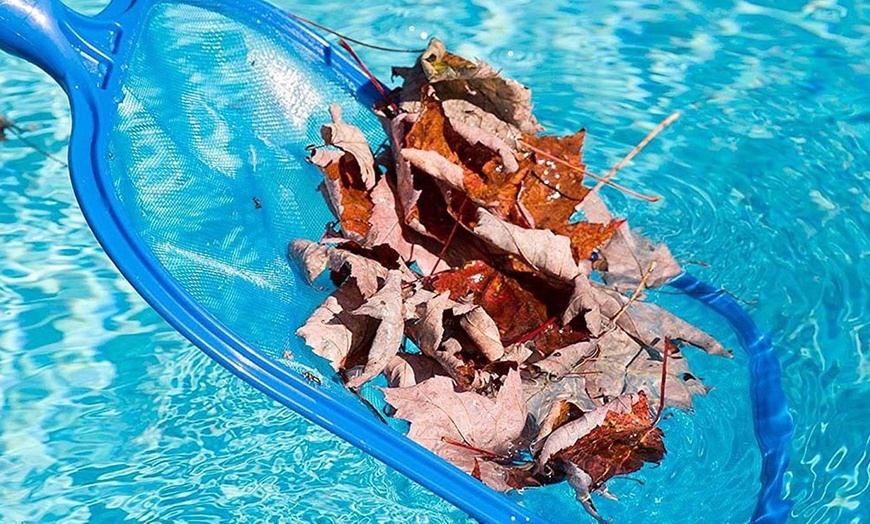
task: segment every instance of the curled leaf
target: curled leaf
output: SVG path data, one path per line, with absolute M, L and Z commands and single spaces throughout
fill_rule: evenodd
M 303 268 L 310 281 L 314 281 L 327 267 L 333 271 L 339 271 L 346 266 L 350 268 L 350 277 L 354 278 L 364 297 L 369 297 L 377 292 L 379 285 L 378 280 L 387 278 L 388 269 L 377 261 L 334 246 L 319 244 L 303 239 L 292 241 L 288 248 L 288 256 Z
M 358 127 L 345 123 L 342 119 L 340 106 L 334 104 L 330 106 L 330 113 L 333 123 L 321 126 L 321 136 L 327 144 L 338 148 L 353 156 L 358 166 L 362 183 L 365 189 L 371 189 L 375 186 L 376 178 L 374 158 L 365 135 Z
M 460 317 L 460 324 L 485 357 L 490 361 L 495 361 L 501 358 L 505 352 L 505 348 L 500 339 L 498 327 L 493 319 L 487 314 L 485 310 L 479 307 L 475 307 Z
M 528 229 L 522 228 L 499 219 L 481 207 L 478 211 L 478 223 L 473 232 L 497 247 L 520 257 L 532 267 L 557 279 L 569 282 L 579 273 L 578 266 L 573 257 L 569 239 L 555 234 L 548 230 Z
M 356 316 L 352 312 L 364 303 L 364 298 L 356 286 L 350 284 L 341 287 L 331 294 L 314 312 L 303 326 L 295 331 L 316 354 L 327 359 L 336 371 L 348 367 L 348 357 L 354 354 L 364 352 L 373 339 L 377 324 L 368 317 Z
M 382 372 L 396 355 L 402 342 L 404 334 L 404 322 L 402 310 L 402 273 L 397 270 L 390 270 L 383 286 L 363 304 L 352 313 L 358 316 L 363 315 L 380 320 L 362 374 L 354 377 L 346 385 L 351 388 L 357 388 Z

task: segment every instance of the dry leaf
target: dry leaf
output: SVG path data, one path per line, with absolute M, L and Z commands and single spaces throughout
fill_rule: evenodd
M 350 275 L 356 282 L 364 297 L 368 298 L 376 292 L 379 286 L 378 279 L 386 279 L 388 269 L 376 261 L 350 252 L 337 247 L 315 243 L 304 239 L 292 241 L 288 248 L 288 256 L 303 268 L 310 281 L 314 280 L 327 268 L 337 272 L 347 265 L 350 269 Z
M 498 360 L 504 355 L 505 349 L 500 339 L 498 327 L 495 322 L 486 312 L 483 308 L 475 307 L 460 317 L 460 324 L 481 352 L 490 362 Z
M 404 337 L 404 321 L 402 307 L 402 273 L 397 270 L 390 270 L 383 286 L 363 304 L 352 313 L 358 316 L 363 315 L 380 320 L 362 374 L 352 378 L 346 385 L 351 388 L 357 388 L 382 372 L 397 353 Z
M 386 377 L 391 388 L 401 388 L 413 386 L 437 375 L 443 375 L 445 374 L 440 364 L 432 358 L 422 354 L 416 354 L 400 353 L 392 358 L 384 371 Z
M 478 209 L 478 223 L 473 232 L 500 249 L 518 256 L 532 267 L 559 280 L 570 282 L 579 272 L 578 265 L 572 256 L 570 240 L 565 237 L 556 235 L 548 230 L 522 228 L 499 219 L 484 209 Z
M 333 123 L 321 126 L 321 135 L 326 144 L 336 147 L 353 156 L 359 169 L 361 180 L 365 189 L 371 189 L 375 186 L 376 178 L 374 158 L 367 140 L 360 129 L 343 121 L 341 115 L 341 107 L 335 104 L 330 106 L 330 113 Z
M 317 308 L 304 325 L 297 330 L 296 334 L 304 339 L 305 343 L 313 349 L 314 353 L 327 359 L 337 372 L 346 367 L 348 356 L 354 353 L 364 352 L 374 336 L 376 325 L 370 318 L 357 316 L 351 313 L 365 301 L 356 285 L 348 284 L 336 290 Z
M 494 489 L 505 491 L 509 489 L 507 468 L 484 458 L 480 453 L 449 444 L 445 440 L 461 443 L 496 454 L 510 454 L 515 441 L 519 440 L 525 426 L 527 415 L 519 372 L 513 371 L 508 373 L 502 386 L 494 400 L 472 392 L 456 392 L 451 378 L 436 376 L 410 388 L 389 388 L 384 390 L 386 401 L 396 409 L 395 417 L 410 421 L 409 438 L 431 450 L 470 474 L 474 469 L 475 458 L 479 461 L 481 480 Z

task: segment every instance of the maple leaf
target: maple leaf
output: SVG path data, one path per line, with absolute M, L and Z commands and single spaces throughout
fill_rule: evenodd
M 452 299 L 457 300 L 463 297 L 470 297 L 472 302 L 482 307 L 497 324 L 503 344 L 512 344 L 532 334 L 529 342 L 534 344 L 535 349 L 545 355 L 557 349 L 587 338 L 588 332 L 571 324 L 559 326 L 555 321 L 554 314 L 567 298 L 564 293 L 543 281 L 534 279 L 524 284 L 519 280 L 502 273 L 480 260 L 475 260 L 458 269 L 440 273 L 432 278 L 431 284 L 437 292 L 449 291 Z
M 562 322 L 566 324 L 570 322 L 580 314 L 583 314 L 586 327 L 593 337 L 598 337 L 602 329 L 603 320 L 599 304 L 598 303 L 599 298 L 588 277 L 583 274 L 579 274 L 573 278 L 573 290 L 567 306 L 562 315 Z
M 591 477 L 591 487 L 595 489 L 614 476 L 628 474 L 639 470 L 645 462 L 657 463 L 661 461 L 665 453 L 662 430 L 652 425 L 652 418 L 646 396 L 642 391 L 627 398 L 622 396 L 617 402 L 631 402 L 631 409 L 623 411 L 607 408 L 604 420 L 568 447 L 560 450 L 554 455 L 556 459 L 574 463 Z M 569 424 L 556 431 L 564 429 L 570 431 Z
M 519 195 L 519 202 L 528 218 L 532 227 L 555 230 L 568 224 L 575 212 L 575 208 L 583 199 L 590 190 L 583 185 L 583 173 L 568 169 L 564 165 L 556 163 L 533 152 L 524 155 L 524 167 L 532 172 L 531 176 L 525 177 L 523 189 Z M 585 135 L 585 129 L 574 134 L 562 137 L 526 135 L 522 138 L 523 142 L 551 156 L 559 158 L 581 170 L 585 169 L 582 159 L 582 151 Z
M 315 149 L 310 158 L 310 162 L 319 167 L 324 175 L 324 181 L 321 187 L 334 214 L 338 219 L 345 236 L 361 242 L 365 239 L 371 228 L 370 220 L 373 212 L 373 205 L 363 181 L 358 161 L 352 154 L 335 151 Z
M 590 493 L 615 476 L 632 473 L 642 468 L 645 463 L 659 463 L 666 453 L 662 438 L 662 431 L 654 425 L 646 396 L 643 392 L 622 396 L 574 421 L 559 427 L 548 437 L 540 454 L 539 464 L 552 467 L 565 473 L 579 500 L 596 519 L 601 520 L 590 499 Z
M 445 339 L 445 320 L 447 315 L 462 315 L 477 306 L 471 305 L 464 305 L 451 300 L 449 293 L 434 294 L 430 291 L 420 289 L 406 301 L 406 332 L 410 339 L 420 348 L 424 355 L 429 356 L 441 365 L 443 370 L 451 376 L 463 390 L 472 390 L 481 388 L 486 381 L 475 368 L 475 366 L 463 358 L 462 344 L 454 338 Z
M 339 271 L 348 265 L 350 269 L 350 277 L 354 278 L 364 297 L 368 298 L 376 292 L 379 287 L 378 280 L 386 279 L 389 270 L 377 261 L 334 246 L 320 244 L 303 239 L 299 239 L 290 243 L 288 247 L 288 255 L 290 259 L 296 261 L 304 271 L 310 282 L 314 281 L 323 271 L 329 268 L 333 271 Z
M 350 356 L 364 351 L 373 339 L 377 323 L 368 317 L 353 315 L 353 311 L 362 305 L 365 300 L 358 288 L 350 283 L 339 288 L 329 296 L 312 314 L 303 326 L 295 331 L 316 354 L 327 359 L 336 371 L 355 365 L 347 360 Z
M 400 353 L 391 359 L 384 371 L 386 377 L 391 388 L 401 388 L 413 386 L 437 375 L 443 375 L 445 374 L 440 364 L 435 360 L 425 355 L 421 354 Z
M 519 441 L 526 423 L 527 413 L 519 373 L 511 370 L 505 378 L 504 382 L 494 399 L 472 392 L 456 392 L 451 378 L 436 376 L 409 388 L 388 388 L 384 390 L 386 402 L 395 408 L 395 416 L 411 423 L 408 437 L 439 455 L 470 474 L 474 471 L 476 461 L 480 479 L 495 490 L 506 491 L 510 489 L 509 468 L 490 460 L 492 455 L 508 456 L 513 453 L 515 443 Z M 472 447 L 488 452 L 490 456 L 468 448 Z M 467 447 L 456 446 L 452 442 L 463 444 Z
M 473 62 L 448 52 L 441 41 L 432 38 L 427 49 L 420 56 L 413 68 L 394 68 L 394 74 L 403 77 L 402 99 L 407 110 L 407 101 L 417 101 L 424 86 L 432 85 L 441 100 L 450 101 L 451 111 L 457 119 L 467 119 L 470 124 L 499 136 L 507 142 L 521 133 L 536 133 L 542 129 L 532 113 L 530 90 L 518 82 L 503 78 L 488 65 L 482 62 Z
M 356 389 L 382 372 L 396 355 L 404 337 L 404 321 L 402 309 L 402 273 L 397 270 L 391 270 L 388 274 L 382 287 L 352 313 L 358 316 L 363 315 L 380 320 L 369 352 L 368 358 L 361 373 L 348 381 L 347 386 Z
M 424 274 L 432 273 L 440 258 L 425 246 L 408 231 L 400 218 L 395 195 L 387 178 L 382 177 L 371 191 L 370 198 L 373 205 L 372 212 L 369 222 L 371 226 L 364 242 L 365 246 L 375 246 L 386 245 L 393 249 L 407 265 L 415 263 Z
M 648 239 L 630 230 L 628 222 L 619 222 L 609 241 L 599 249 L 600 259 L 596 266 L 605 282 L 620 291 L 629 291 L 635 287 L 649 267 L 655 263 L 655 268 L 645 282 L 646 287 L 660 287 L 682 273 L 682 269 L 665 245 L 656 245 Z M 615 224 L 609 211 L 596 193 L 590 193 L 577 208 L 586 216 L 590 223 L 605 227 Z
M 536 270 L 549 275 L 557 279 L 570 282 L 579 272 L 578 265 L 572 255 L 570 240 L 566 237 L 556 235 L 549 230 L 541 229 L 526 229 L 499 219 L 481 207 L 478 211 L 477 225 L 473 232 L 500 249 L 518 256 Z
M 653 303 L 636 300 L 631 302 L 624 314 L 620 315 L 616 321 L 617 325 L 632 337 L 646 345 L 654 348 L 662 354 L 665 350 L 665 341 L 666 337 L 697 347 L 710 354 L 731 357 L 732 353 L 724 348 L 720 342 L 695 326 Z M 616 317 L 629 301 L 629 298 L 616 291 L 597 284 L 593 284 L 594 292 L 602 315 L 609 318 Z
M 488 361 L 495 361 L 501 358 L 505 352 L 505 348 L 501 341 L 498 327 L 495 322 L 486 312 L 482 307 L 475 307 L 459 318 L 460 324 L 477 347 Z
M 598 353 L 595 358 L 583 362 L 577 370 L 586 378 L 586 387 L 590 398 L 606 401 L 628 392 L 648 391 L 657 399 L 661 383 L 662 354 L 644 347 L 620 328 L 616 328 L 607 332 L 597 340 Z M 685 410 L 691 409 L 693 396 L 707 394 L 707 388 L 689 371 L 686 359 L 678 352 L 672 352 L 667 371 L 665 398 L 666 405 Z
M 588 341 L 584 340 L 556 350 L 546 357 L 529 365 L 532 368 L 538 373 L 543 373 L 556 378 L 562 377 L 570 372 L 582 361 L 597 354 L 598 349 L 596 341 Z
M 354 159 L 359 171 L 359 177 L 364 189 L 372 189 L 376 182 L 376 175 L 374 158 L 367 140 L 361 129 L 346 123 L 342 119 L 340 106 L 333 104 L 330 108 L 330 113 L 333 123 L 321 126 L 321 135 L 327 145 L 334 146 L 351 155 Z

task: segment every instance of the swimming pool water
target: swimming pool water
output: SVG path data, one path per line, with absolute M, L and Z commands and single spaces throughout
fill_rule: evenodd
M 680 260 L 707 262 L 691 270 L 754 304 L 751 313 L 774 339 L 796 428 L 786 492 L 795 504 L 792 515 L 797 522 L 853 522 L 870 513 L 870 411 L 864 399 L 870 388 L 870 338 L 867 333 L 870 274 L 870 50 L 870 13 L 860 4 L 815 1 L 810 3 L 681 2 L 664 5 L 629 1 L 598 5 L 561 1 L 394 2 L 390 7 L 368 0 L 319 6 L 284 1 L 280 5 L 363 39 L 401 46 L 419 46 L 435 34 L 465 54 L 488 60 L 533 88 L 537 112 L 550 133 L 589 128 L 586 161 L 602 170 L 616 162 L 640 137 L 673 109 L 684 110 L 684 116 L 619 176 L 631 187 L 664 195 L 663 203 L 650 206 L 607 192 L 604 197 L 652 236 L 667 242 Z M 210 362 L 152 312 L 120 277 L 94 241 L 77 209 L 63 168 L 12 141 L 0 149 L 0 521 L 261 521 L 280 518 L 288 522 L 458 522 L 464 516 L 426 491 L 277 405 Z M 599 502 L 602 511 L 620 523 L 640 514 L 646 522 L 744 522 L 754 508 L 759 462 L 749 411 L 745 355 L 730 362 L 695 357 L 692 364 L 715 390 L 698 402 L 695 415 L 676 415 L 664 423 L 669 453 L 662 467 L 643 470 L 644 486 L 626 479 L 612 482 L 621 503 Z M 70 123 L 63 93 L 33 68 L 3 55 L 0 59 L 0 111 L 26 124 L 39 124 L 33 139 L 63 156 Z M 403 57 L 362 51 L 369 65 L 382 77 Z M 736 348 L 730 332 L 699 309 L 688 313 Z M 81 1 L 71 5 L 96 10 L 99 2 Z

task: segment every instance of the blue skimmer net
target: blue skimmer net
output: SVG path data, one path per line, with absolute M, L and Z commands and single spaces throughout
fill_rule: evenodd
M 375 90 L 350 60 L 289 16 L 260 1 L 206 0 L 117 0 L 96 18 L 84 17 L 51 0 L 0 0 L 0 47 L 38 65 L 54 77 L 70 96 L 74 124 L 70 150 L 71 175 L 76 195 L 94 233 L 121 272 L 158 312 L 207 354 L 253 386 L 415 480 L 478 519 L 487 522 L 550 522 L 555 511 L 537 512 L 519 505 L 516 498 L 497 493 L 382 423 L 334 378 L 312 383 L 305 372 L 332 377 L 329 366 L 305 350 L 293 333 L 322 299 L 323 293 L 305 284 L 285 258 L 287 242 L 300 237 L 317 239 L 332 216 L 316 188 L 321 175 L 305 162 L 305 144 L 320 142 L 319 129 L 329 103 L 341 104 L 345 119 L 360 127 L 374 144 L 383 140 L 381 127 L 369 109 Z M 782 522 L 789 506 L 780 498 L 792 426 L 780 385 L 780 369 L 768 341 L 732 297 L 683 274 L 671 284 L 706 303 L 732 323 L 751 357 L 756 432 L 763 457 L 762 486 L 754 518 L 755 522 Z M 297 355 L 291 364 L 281 359 L 287 349 Z

